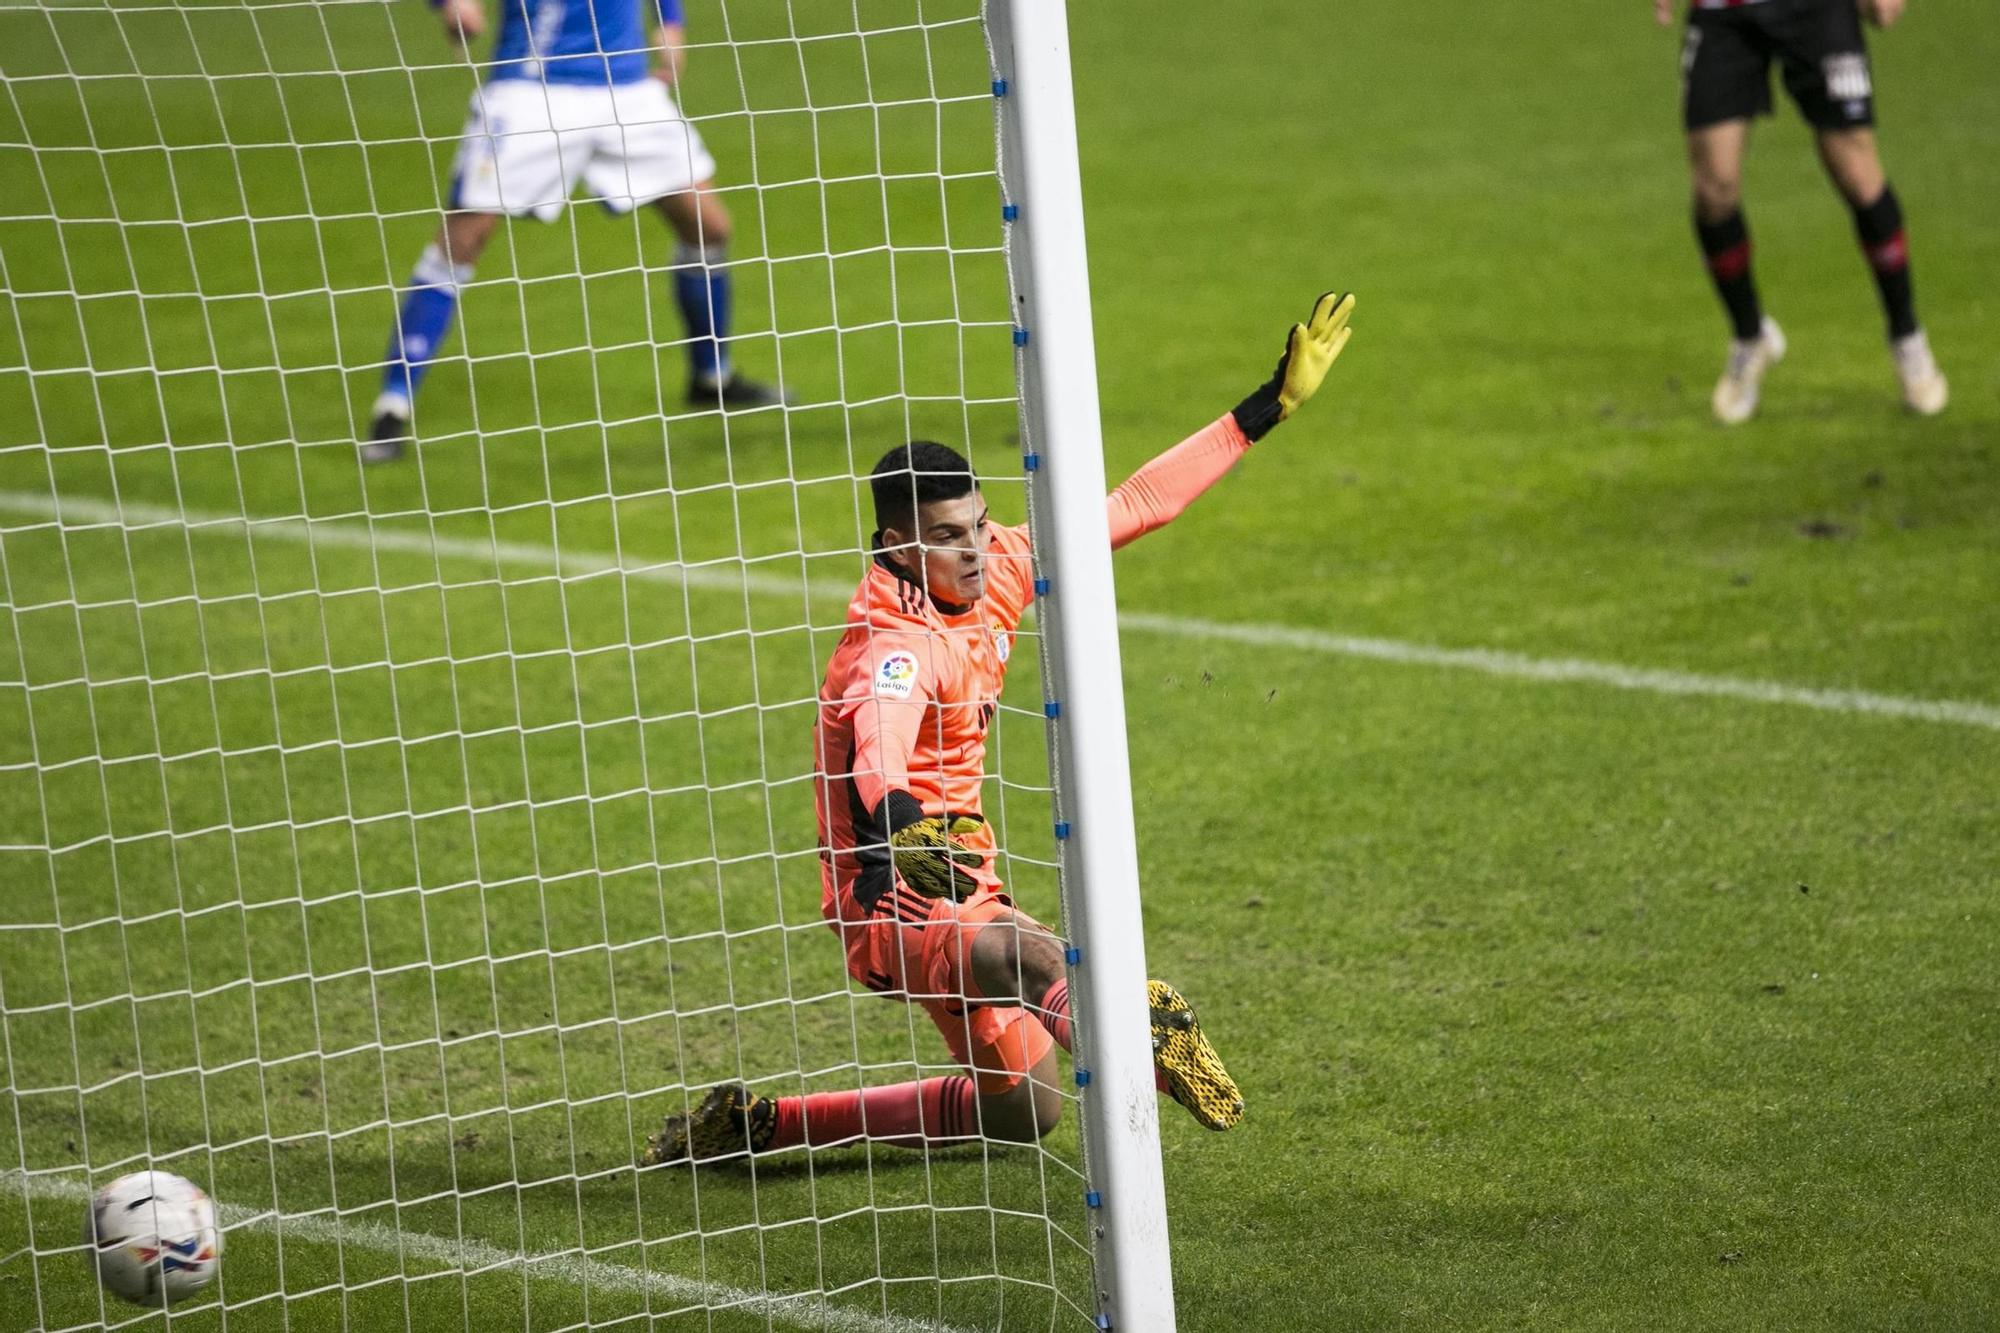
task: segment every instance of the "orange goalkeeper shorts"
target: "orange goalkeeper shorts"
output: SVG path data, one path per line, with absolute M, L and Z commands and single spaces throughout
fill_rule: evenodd
M 849 974 L 870 989 L 918 1005 L 931 1017 L 955 1059 L 972 1074 L 979 1092 L 994 1095 L 1012 1090 L 1049 1051 L 1054 1041 L 1035 1016 L 1015 1002 L 988 1003 L 971 994 L 969 947 L 979 928 L 1013 914 L 1025 925 L 1038 924 L 1013 907 L 1011 899 L 998 889 L 998 880 L 982 868 L 974 872 L 986 886 L 963 902 L 927 899 L 899 883 L 870 910 L 853 897 L 850 884 L 837 887 L 833 903 L 838 914 L 828 923 L 842 936 Z

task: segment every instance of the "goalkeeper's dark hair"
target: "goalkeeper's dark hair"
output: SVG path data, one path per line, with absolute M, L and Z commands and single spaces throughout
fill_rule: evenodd
M 922 504 L 959 498 L 978 490 L 977 481 L 967 460 L 951 447 L 933 441 L 919 440 L 889 450 L 871 471 L 870 482 L 874 500 L 877 531 L 893 528 L 909 537 L 915 536 L 916 510 Z

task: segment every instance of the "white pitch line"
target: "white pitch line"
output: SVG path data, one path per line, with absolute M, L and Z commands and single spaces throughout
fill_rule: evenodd
M 143 503 L 69 497 L 57 501 L 35 492 L 0 491 L 0 510 L 36 515 L 67 527 L 116 526 L 131 530 L 165 527 L 185 529 L 198 535 L 231 536 L 247 534 L 300 544 L 535 566 L 567 578 L 616 571 L 650 581 L 685 583 L 699 588 L 797 596 L 802 585 L 796 577 L 755 572 L 739 560 L 690 566 L 672 560 L 653 560 L 592 551 L 576 551 L 540 544 L 448 536 L 404 527 L 375 526 L 346 520 L 308 520 L 297 517 L 262 517 L 192 511 Z M 813 590 L 845 595 L 828 583 L 816 585 Z
M 1349 636 L 1280 624 L 1230 623 L 1142 612 L 1120 614 L 1120 628 L 1138 632 L 1483 673 L 1503 678 L 1558 683 L 1584 683 L 1670 696 L 1707 697 L 2000 730 L 2000 706 L 1978 702 L 1928 699 L 1642 667 L 1582 659 L 1543 658 L 1491 649 L 1455 649 L 1407 641 Z M 466 539 L 336 520 L 310 522 L 296 518 L 250 518 L 88 498 L 53 499 L 42 493 L 0 491 L 0 510 L 30 514 L 68 524 L 183 527 L 195 532 L 225 534 L 253 530 L 260 537 L 338 547 L 393 551 L 534 566 L 564 577 L 618 571 L 632 577 L 720 590 L 798 596 L 803 586 L 815 596 L 845 597 L 851 586 L 821 580 L 805 585 L 791 576 L 764 573 L 730 562 L 693 566 L 533 544 Z
M 1584 682 L 1628 690 L 1672 695 L 1713 697 L 1801 707 L 1830 712 L 1877 715 L 2000 730 L 2000 707 L 1976 702 L 1922 699 L 1858 691 L 1797 686 L 1767 681 L 1646 668 L 1580 659 L 1550 659 L 1491 649 L 1453 649 L 1394 640 L 1344 636 L 1321 631 L 1276 625 L 1234 624 L 1143 613 L 1123 613 L 1120 627 L 1150 632 L 1408 664 L 1468 670 L 1501 677 L 1562 683 Z
M 597 1260 L 575 1252 L 530 1253 L 505 1249 L 477 1239 L 456 1239 L 400 1230 L 377 1222 L 318 1213 L 288 1214 L 218 1203 L 218 1214 L 225 1231 L 245 1229 L 273 1232 L 291 1240 L 372 1250 L 474 1276 L 502 1273 L 598 1290 L 657 1296 L 717 1312 L 738 1311 L 791 1327 L 835 1333 L 971 1333 L 946 1324 L 874 1313 L 830 1302 L 817 1293 L 789 1294 L 751 1291 Z M 37 1176 L 13 1169 L 0 1173 L 0 1187 L 27 1198 L 85 1201 L 92 1194 L 88 1186 L 73 1177 Z

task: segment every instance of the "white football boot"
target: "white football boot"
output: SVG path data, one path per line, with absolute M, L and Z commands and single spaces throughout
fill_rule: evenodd
M 1890 349 L 1902 390 L 1903 402 L 1908 409 L 1923 416 L 1932 416 L 1941 412 L 1947 404 L 1949 396 L 1948 383 L 1936 364 L 1925 333 L 1920 329 L 1904 337 L 1890 341 Z
M 1776 321 L 1766 316 L 1756 339 L 1732 339 L 1725 369 L 1713 392 L 1712 405 L 1715 416 L 1722 423 L 1732 425 L 1748 421 L 1757 411 L 1762 380 L 1768 369 L 1783 359 L 1788 345 Z

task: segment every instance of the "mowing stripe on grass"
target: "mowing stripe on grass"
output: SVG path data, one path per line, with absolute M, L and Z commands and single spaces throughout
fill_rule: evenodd
M 531 1253 L 510 1250 L 476 1239 L 457 1239 L 401 1230 L 369 1220 L 333 1217 L 325 1213 L 283 1214 L 218 1203 L 218 1214 L 225 1230 L 247 1229 L 277 1233 L 288 1239 L 370 1250 L 468 1275 L 508 1274 L 597 1290 L 656 1296 L 714 1311 L 739 1311 L 789 1327 L 843 1333 L 970 1333 L 932 1321 L 878 1314 L 829 1302 L 817 1293 L 788 1294 L 750 1291 L 665 1273 L 622 1266 L 573 1252 Z M 92 1196 L 88 1185 L 72 1177 L 32 1176 L 14 1168 L 0 1173 L 0 1188 L 28 1198 L 83 1201 Z
M 2000 730 L 2000 706 L 1968 701 L 1930 700 L 1855 690 L 1829 689 L 1578 659 L 1542 658 L 1491 649 L 1455 649 L 1397 640 L 1351 636 L 1275 624 L 1235 624 L 1188 617 L 1129 611 L 1120 614 L 1120 627 L 1130 631 L 1476 672 L 1505 678 L 1558 683 L 1586 683 L 1654 694 L 1718 698 Z M 225 534 L 253 529 L 260 536 L 279 540 L 529 565 L 565 576 L 617 571 L 632 577 L 684 583 L 700 588 L 797 596 L 803 588 L 816 595 L 845 598 L 852 586 L 760 572 L 736 562 L 693 565 L 531 544 L 470 539 L 335 520 L 267 519 L 183 511 L 160 506 L 74 498 L 57 501 L 42 493 L 0 491 L 0 509 L 73 523 L 184 527 L 192 531 Z

